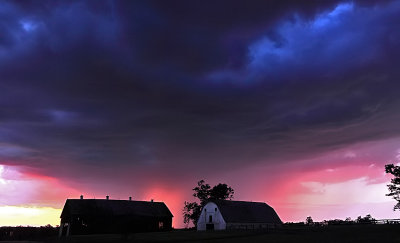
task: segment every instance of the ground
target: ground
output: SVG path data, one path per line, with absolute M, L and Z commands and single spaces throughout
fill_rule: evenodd
M 177 231 L 168 232 L 146 233 L 142 233 L 127 235 L 102 235 L 80 236 L 73 236 L 68 238 L 59 240 L 55 238 L 48 239 L 44 242 L 75 243 L 89 243 L 93 242 L 100 243 L 123 242 L 152 242 L 156 243 L 177 242 L 202 242 L 213 243 L 262 242 L 273 242 L 277 243 L 296 242 L 300 243 L 305 242 L 309 243 L 320 242 L 328 243 L 339 242 L 361 242 L 365 243 L 370 242 L 377 242 L 381 243 L 390 242 L 400 242 L 400 225 L 337 225 L 339 226 L 319 227 L 286 227 L 273 232 L 247 231 L 225 231 L 215 232 Z

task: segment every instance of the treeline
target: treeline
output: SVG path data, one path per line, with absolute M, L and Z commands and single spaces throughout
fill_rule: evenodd
M 326 220 L 319 222 L 314 222 L 311 216 L 307 217 L 305 221 L 306 222 L 291 222 L 285 223 L 285 225 L 298 226 L 317 226 L 338 225 L 344 225 L 365 224 L 375 224 L 379 221 L 383 221 L 381 220 L 377 220 L 374 218 L 369 214 L 364 217 L 360 216 L 356 218 L 358 219 L 353 220 L 349 217 L 344 220 L 340 219 Z M 387 221 L 388 224 L 391 222 Z
M 54 227 L 50 225 L 45 225 L 47 226 L 35 227 L 28 226 L 6 227 L 0 227 L 0 241 L 11 240 L 40 240 L 56 236 L 58 235 L 59 227 Z

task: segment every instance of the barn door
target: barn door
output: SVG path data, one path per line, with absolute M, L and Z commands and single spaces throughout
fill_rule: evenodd
M 213 212 L 209 213 L 207 213 L 206 216 L 206 230 L 214 230 L 214 224 L 215 220 L 214 216 L 215 216 Z

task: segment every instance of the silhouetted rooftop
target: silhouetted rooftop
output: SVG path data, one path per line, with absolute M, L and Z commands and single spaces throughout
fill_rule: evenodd
M 92 199 L 67 199 L 64 208 L 60 217 L 63 218 L 69 215 L 90 215 L 113 216 L 128 216 L 126 215 L 161 217 L 174 217 L 166 205 L 162 202 L 135 201 L 123 200 Z
M 226 223 L 265 223 L 282 224 L 282 222 L 277 214 L 274 209 L 265 203 L 259 202 L 236 201 L 226 200 L 215 200 L 211 202 L 213 202 L 217 205 Z

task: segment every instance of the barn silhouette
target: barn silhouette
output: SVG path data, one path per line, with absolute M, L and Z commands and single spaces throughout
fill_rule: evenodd
M 59 235 L 63 236 L 85 234 L 102 234 L 143 232 L 160 231 L 172 230 L 172 214 L 168 208 L 163 202 L 145 201 L 134 201 L 129 198 L 129 200 L 109 200 L 109 196 L 105 199 L 83 199 L 82 195 L 80 199 L 67 199 L 60 217 L 61 221 Z

